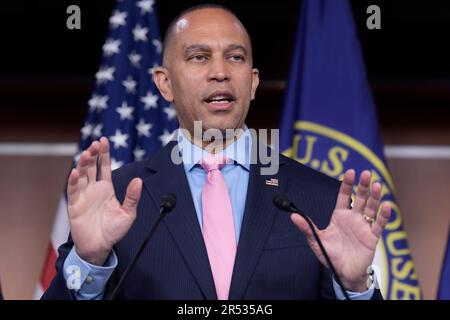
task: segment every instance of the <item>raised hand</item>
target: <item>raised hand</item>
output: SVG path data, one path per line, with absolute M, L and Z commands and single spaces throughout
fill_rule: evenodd
M 122 205 L 116 198 L 111 178 L 109 144 L 107 138 L 103 137 L 98 141 L 94 141 L 87 150 L 83 151 L 76 167 L 72 170 L 68 180 L 67 192 L 68 200 L 68 210 L 71 233 L 77 254 L 87 262 L 97 265 L 103 265 L 115 244 L 126 234 L 135 220 L 137 205 L 140 198 L 142 187 L 142 179 L 134 178 L 128 185 L 125 198 Z
M 378 240 L 390 216 L 391 209 L 388 204 L 383 204 L 379 213 L 381 190 L 381 185 L 377 182 L 373 184 L 370 191 L 370 183 L 371 175 L 368 170 L 361 173 L 355 201 L 353 207 L 349 208 L 350 199 L 355 179 L 355 170 L 347 170 L 344 176 L 337 199 L 336 206 L 333 212 L 330 223 L 325 229 L 321 230 L 315 228 L 328 254 L 330 259 L 343 283 L 345 289 L 350 291 L 361 292 L 366 290 L 367 268 L 373 261 Z M 315 254 L 323 265 L 327 265 L 325 258 L 322 254 L 310 228 L 304 218 L 295 213 L 291 215 L 291 219 L 306 236 L 309 244 Z

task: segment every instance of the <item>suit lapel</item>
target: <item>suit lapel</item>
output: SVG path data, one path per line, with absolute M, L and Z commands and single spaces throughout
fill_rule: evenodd
M 177 196 L 177 204 L 173 211 L 165 218 L 164 223 L 175 241 L 204 295 L 205 299 L 215 299 L 217 298 L 206 249 L 196 214 L 192 197 L 183 165 L 178 165 L 174 164 L 170 157 L 173 147 L 177 148 L 176 142 L 172 142 L 162 150 L 160 154 L 151 160 L 148 166 L 154 173 L 150 175 L 144 181 L 144 187 L 152 196 L 157 205 L 165 194 L 172 192 Z
M 229 296 L 230 300 L 242 299 L 244 295 L 258 260 L 270 231 L 278 210 L 273 206 L 273 197 L 279 193 L 284 193 L 288 183 L 287 178 L 281 178 L 282 159 L 280 157 L 280 170 L 276 176 L 264 176 L 260 174 L 261 165 L 259 163 L 251 165 L 248 189 L 243 221 L 241 229 L 238 247 Z M 279 186 L 267 185 L 266 181 L 272 178 L 279 178 Z

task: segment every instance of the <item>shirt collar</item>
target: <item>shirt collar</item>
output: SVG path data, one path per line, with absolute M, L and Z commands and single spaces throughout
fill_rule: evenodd
M 250 170 L 250 164 L 252 144 L 251 134 L 247 127 L 245 126 L 243 134 L 235 141 L 219 153 L 219 155 L 223 154 L 227 158 L 236 162 L 248 171 Z M 210 155 L 207 151 L 190 142 L 188 138 L 184 135 L 183 130 L 178 130 L 178 134 L 177 139 L 180 152 L 186 172 L 190 171 L 198 163 L 207 155 Z

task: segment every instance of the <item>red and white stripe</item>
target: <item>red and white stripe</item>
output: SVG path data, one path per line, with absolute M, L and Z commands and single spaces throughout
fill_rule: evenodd
M 34 298 L 39 299 L 42 295 L 44 291 L 48 288 L 52 280 L 56 274 L 55 263 L 57 259 L 58 255 L 58 250 L 59 246 L 66 242 L 69 235 L 70 229 L 67 211 L 67 203 L 65 195 L 63 194 L 60 200 L 55 219 L 48 248 L 47 255 L 44 266 L 38 285 L 36 289 Z

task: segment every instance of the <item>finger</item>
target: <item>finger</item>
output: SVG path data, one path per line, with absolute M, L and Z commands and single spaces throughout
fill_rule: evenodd
M 341 184 L 336 203 L 336 209 L 348 209 L 349 207 L 350 199 L 352 192 L 355 176 L 355 171 L 351 169 L 350 169 L 345 172 L 343 180 Z
M 78 173 L 78 186 L 80 190 L 81 191 L 82 191 L 87 187 L 88 183 L 87 170 L 88 164 L 88 160 L 90 156 L 90 153 L 86 150 L 81 153 L 81 154 L 76 168 Z
M 368 201 L 363 213 L 367 216 L 371 218 L 376 218 L 376 215 L 379 207 L 381 192 L 381 184 L 377 182 L 375 183 L 374 183 L 372 187 L 372 191 Z
M 88 160 L 87 172 L 88 180 L 89 183 L 93 183 L 96 182 L 97 178 L 97 161 L 99 150 L 99 142 L 97 141 L 92 142 L 92 143 L 88 149 L 90 156 Z
M 389 220 L 391 213 L 391 207 L 388 203 L 384 203 L 381 208 L 380 213 L 379 213 L 375 222 L 373 225 L 373 232 L 376 237 L 379 238 L 384 228 Z
M 139 178 L 134 178 L 128 185 L 126 193 L 125 198 L 122 205 L 122 209 L 134 218 L 136 216 L 137 206 L 141 195 L 142 187 L 142 180 Z
M 99 179 L 102 180 L 107 181 L 111 181 L 111 170 L 110 151 L 108 139 L 106 137 L 102 137 L 100 140 L 99 162 L 98 164 L 99 172 Z
M 79 192 L 78 184 L 79 176 L 78 171 L 74 168 L 73 168 L 69 176 L 68 180 L 67 191 L 68 205 L 73 205 L 78 199 L 80 191 Z
M 308 224 L 308 223 L 304 217 L 297 213 L 293 213 L 292 215 L 291 213 L 291 219 L 292 221 L 300 230 L 306 237 L 309 243 L 314 243 L 316 242 L 314 237 L 313 232 Z M 311 222 L 313 226 L 317 233 L 318 229 L 317 228 L 312 221 Z
M 362 213 L 369 197 L 370 191 L 370 181 L 371 175 L 370 171 L 366 170 L 365 170 L 361 173 L 359 182 L 355 201 L 354 205 L 352 209 L 356 212 Z

